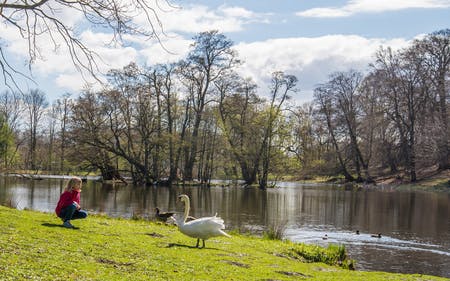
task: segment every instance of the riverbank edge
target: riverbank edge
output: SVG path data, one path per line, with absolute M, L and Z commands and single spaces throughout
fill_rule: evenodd
M 344 178 L 336 177 L 314 177 L 302 180 L 294 179 L 283 179 L 283 181 L 294 182 L 302 184 L 309 184 L 313 185 L 322 184 L 331 184 L 341 186 L 344 188 L 353 189 L 371 188 L 372 189 L 409 190 L 415 190 L 437 192 L 450 192 L 450 168 L 421 178 L 417 181 L 413 183 L 404 180 L 397 175 L 385 176 L 374 178 L 375 182 L 370 184 L 353 182 L 345 182 Z M 61 175 L 31 174 L 10 172 L 8 173 L 0 173 L 0 177 L 16 177 L 29 180 L 58 179 L 65 180 L 71 179 L 72 175 Z M 80 176 L 84 180 L 100 181 L 106 183 L 122 185 L 125 184 L 121 181 L 102 181 L 100 176 Z M 197 182 L 185 182 L 183 183 L 173 184 L 179 186 L 205 186 Z M 225 187 L 236 183 L 232 182 L 228 184 L 220 183 L 214 184 L 214 183 L 209 186 L 216 186 Z M 270 187 L 277 187 L 277 181 L 273 181 L 273 185 Z M 251 187 L 258 188 L 257 184 L 245 187 Z
M 382 272 L 368 272 L 349 270 L 321 263 L 306 262 L 299 253 L 311 254 L 315 251 L 324 252 L 320 246 L 299 244 L 288 241 L 272 240 L 228 231 L 232 238 L 221 237 L 207 240 L 205 249 L 194 248 L 196 240 L 181 234 L 175 226 L 154 222 L 109 217 L 98 215 L 90 216 L 86 219 L 72 222 L 80 229 L 68 229 L 61 227 L 61 221 L 53 214 L 27 210 L 21 210 L 0 206 L 0 280 L 7 280 L 297 280 L 301 279 L 324 280 L 449 280 L 441 277 L 415 274 L 401 274 Z
M 419 170 L 417 181 L 413 182 L 409 181 L 406 173 L 402 171 L 392 174 L 385 174 L 373 177 L 373 182 L 371 183 L 346 182 L 343 177 L 314 177 L 303 180 L 297 180 L 296 182 L 307 184 L 335 184 L 348 189 L 376 189 L 399 190 L 411 190 L 437 192 L 450 192 L 450 169 L 440 170 L 435 166 Z

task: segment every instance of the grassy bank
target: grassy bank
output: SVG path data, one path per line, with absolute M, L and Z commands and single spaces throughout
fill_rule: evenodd
M 208 240 L 205 249 L 193 248 L 196 241 L 181 234 L 176 227 L 148 221 L 136 220 L 115 219 L 99 216 L 91 216 L 87 219 L 73 222 L 80 229 L 66 229 L 61 227 L 61 221 L 51 214 L 25 210 L 21 211 L 0 206 L 0 280 L 300 280 L 304 279 L 313 280 L 446 280 L 442 278 L 428 276 L 395 274 L 380 272 L 365 272 L 348 270 L 336 265 L 330 265 L 319 262 L 310 262 L 319 260 L 332 264 L 345 264 L 345 254 L 340 247 L 323 248 L 260 238 L 232 233 L 232 238 L 221 237 Z

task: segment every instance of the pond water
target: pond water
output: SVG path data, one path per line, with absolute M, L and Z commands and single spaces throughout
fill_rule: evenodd
M 129 217 L 136 215 L 153 218 L 155 207 L 165 210 L 183 212 L 183 205 L 177 201 L 177 196 L 185 192 L 191 199 L 191 215 L 195 217 L 210 216 L 216 213 L 224 219 L 227 229 L 238 229 L 259 234 L 269 227 L 278 225 L 285 226 L 285 238 L 295 241 L 325 246 L 331 243 L 345 245 L 351 258 L 357 260 L 357 270 L 370 270 L 435 275 L 450 278 L 450 193 L 439 193 L 412 191 L 395 191 L 388 188 L 382 189 L 348 190 L 337 186 L 317 185 L 294 183 L 282 183 L 279 188 L 264 191 L 254 188 L 230 187 L 213 187 L 209 188 L 191 187 L 135 187 L 119 185 L 115 186 L 89 181 L 83 185 L 81 204 L 85 209 L 95 213 L 102 213 L 115 217 Z M 33 181 L 10 177 L 0 177 L 0 203 L 21 209 L 26 208 L 48 212 L 53 212 L 56 203 L 64 187 L 65 180 L 57 179 L 48 179 Z M 381 238 L 371 237 L 377 233 L 381 233 Z M 325 233 L 328 238 L 324 240 Z

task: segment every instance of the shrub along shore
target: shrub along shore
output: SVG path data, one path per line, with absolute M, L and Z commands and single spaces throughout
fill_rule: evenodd
M 68 229 L 61 227 L 61 221 L 53 214 L 27 210 L 21 210 L 0 206 L 0 280 L 301 280 L 305 279 L 312 280 L 447 280 L 443 278 L 416 274 L 398 274 L 382 272 L 368 272 L 346 269 L 353 266 L 353 262 L 347 258 L 343 247 L 333 245 L 328 248 L 257 237 L 228 231 L 233 237 L 218 237 L 206 241 L 206 248 L 202 249 L 195 248 L 196 240 L 181 234 L 175 226 L 152 221 L 114 218 L 97 215 L 90 216 L 86 219 L 72 222 L 79 229 Z

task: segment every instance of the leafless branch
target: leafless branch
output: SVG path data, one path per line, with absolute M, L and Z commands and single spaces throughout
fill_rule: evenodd
M 160 34 L 164 34 L 163 27 L 158 14 L 165 11 L 161 8 L 160 1 L 151 2 L 143 0 L 57 0 L 52 1 L 44 0 L 37 1 L 19 0 L 0 0 L 0 17 L 6 26 L 16 28 L 22 39 L 27 42 L 28 56 L 28 65 L 30 73 L 32 64 L 38 59 L 43 59 L 43 52 L 39 43 L 45 38 L 49 37 L 55 51 L 63 47 L 67 48 L 72 63 L 85 79 L 86 74 L 98 80 L 99 67 L 98 63 L 100 56 L 82 42 L 79 34 L 66 24 L 60 13 L 64 9 L 76 11 L 82 14 L 87 22 L 95 26 L 107 29 L 112 32 L 112 43 L 122 43 L 124 34 L 139 35 L 157 40 L 161 45 Z M 10 59 L 6 55 L 6 48 L 0 40 L 0 67 L 4 82 L 8 87 L 19 88 L 16 80 L 18 74 L 31 78 L 17 71 Z M 134 18 L 142 16 L 146 23 L 145 27 L 139 26 L 134 22 Z M 167 0 L 163 0 L 169 7 L 174 8 Z

